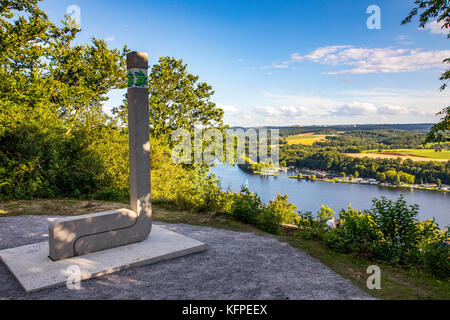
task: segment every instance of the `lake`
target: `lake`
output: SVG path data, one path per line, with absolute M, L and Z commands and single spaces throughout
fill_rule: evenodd
M 402 193 L 408 204 L 416 204 L 420 205 L 418 218 L 424 220 L 434 217 L 440 227 L 450 226 L 450 193 L 413 189 L 403 189 L 384 187 L 373 185 L 337 183 L 318 181 L 313 182 L 302 180 L 292 179 L 288 177 L 297 174 L 293 172 L 280 172 L 280 177 L 254 175 L 245 172 L 236 167 L 224 164 L 218 164 L 210 170 L 221 180 L 222 190 L 230 189 L 236 191 L 240 191 L 240 186 L 248 184 L 249 189 L 259 195 L 264 202 L 274 199 L 278 193 L 283 195 L 288 194 L 290 202 L 294 203 L 299 210 L 317 212 L 322 204 L 327 205 L 337 213 L 343 208 L 347 208 L 350 204 L 356 209 L 370 209 L 372 198 L 380 198 L 384 195 L 387 199 L 396 200 Z

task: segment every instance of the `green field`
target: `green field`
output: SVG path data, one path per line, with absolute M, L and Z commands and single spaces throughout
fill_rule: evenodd
M 381 152 L 377 150 L 373 150 L 363 151 L 363 153 L 367 153 L 383 155 L 383 154 L 387 155 L 391 155 L 396 156 L 394 155 L 410 156 L 428 158 L 433 159 L 450 160 L 450 150 L 438 151 L 427 149 L 395 149 L 393 150 L 382 150 Z
M 327 136 L 333 136 L 331 135 L 326 135 L 310 133 L 305 133 L 307 134 L 302 134 L 287 136 L 286 139 L 289 145 L 299 144 L 306 145 L 311 145 L 315 143 L 316 142 L 325 140 Z

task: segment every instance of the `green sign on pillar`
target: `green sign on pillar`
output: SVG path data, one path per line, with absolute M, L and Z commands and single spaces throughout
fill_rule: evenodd
M 128 69 L 127 76 L 128 84 L 128 88 L 136 88 L 134 87 L 143 88 L 148 88 L 148 69 L 133 68 L 132 69 Z

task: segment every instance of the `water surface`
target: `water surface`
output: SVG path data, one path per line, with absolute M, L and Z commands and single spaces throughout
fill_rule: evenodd
M 335 183 L 319 181 L 312 182 L 303 180 L 292 179 L 288 177 L 296 174 L 292 172 L 280 172 L 280 177 L 254 175 L 245 172 L 236 167 L 224 164 L 218 164 L 211 170 L 221 181 L 221 185 L 224 190 L 230 189 L 238 192 L 241 186 L 247 183 L 250 190 L 257 193 L 264 202 L 274 199 L 278 193 L 283 195 L 288 194 L 290 202 L 294 203 L 299 210 L 317 212 L 322 204 L 327 205 L 337 212 L 351 204 L 356 209 L 370 209 L 372 198 L 380 198 L 384 195 L 387 199 L 396 200 L 402 193 L 408 204 L 419 204 L 419 219 L 424 220 L 434 217 L 441 228 L 450 225 L 450 193 L 415 189 L 402 189 L 359 184 Z

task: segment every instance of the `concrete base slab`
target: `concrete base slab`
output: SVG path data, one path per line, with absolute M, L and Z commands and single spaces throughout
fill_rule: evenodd
M 48 241 L 0 251 L 0 259 L 14 275 L 25 290 L 29 292 L 57 285 L 66 283 L 69 277 L 73 277 L 73 266 L 79 266 L 81 273 L 81 280 L 83 280 L 108 274 L 127 268 L 145 265 L 205 250 L 206 246 L 204 243 L 168 230 L 160 226 L 154 225 L 149 237 L 145 241 L 75 257 L 57 261 L 53 261 L 48 257 L 49 251 Z

